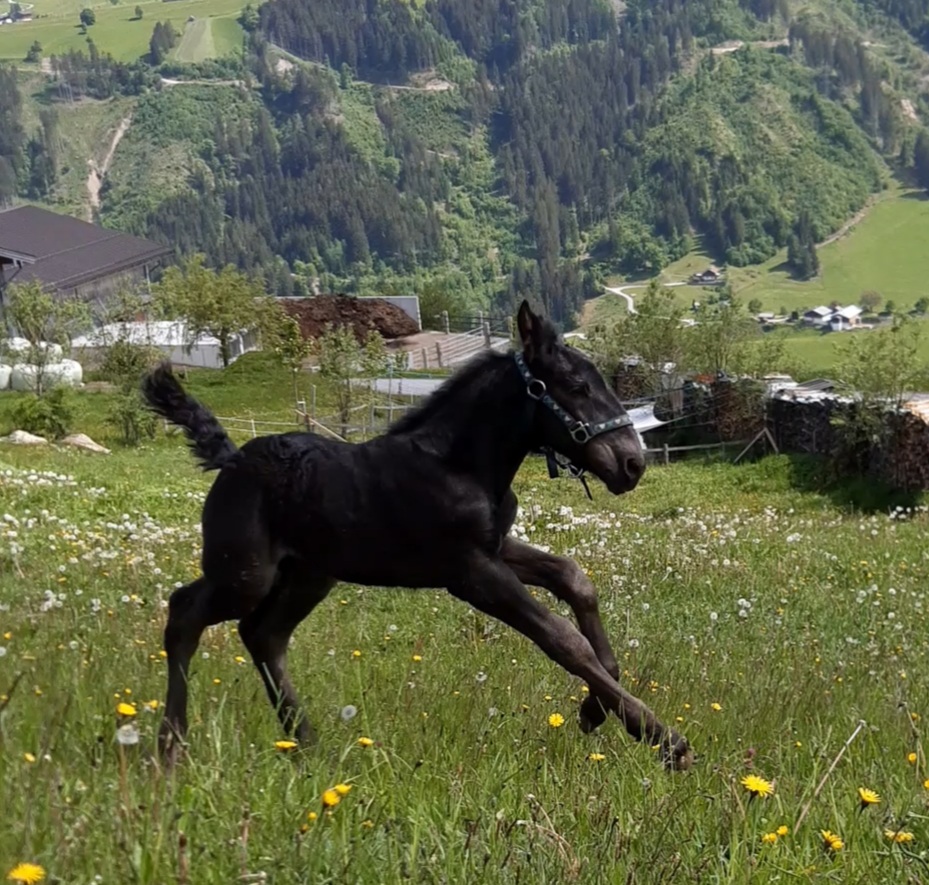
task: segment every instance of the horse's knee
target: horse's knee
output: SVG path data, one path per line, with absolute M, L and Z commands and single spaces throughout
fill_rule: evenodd
M 593 584 L 583 570 L 573 559 L 564 558 L 561 565 L 562 576 L 565 586 L 569 589 L 571 597 L 576 607 L 582 611 L 589 612 L 598 610 L 598 594 Z

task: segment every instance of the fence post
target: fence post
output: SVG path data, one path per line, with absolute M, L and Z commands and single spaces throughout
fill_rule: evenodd
M 422 361 L 422 369 L 428 369 L 428 360 L 427 351 L 424 346 L 421 351 Z
M 669 448 L 668 443 L 664 443 L 663 448 L 663 454 L 665 466 L 669 464 Z
M 445 334 L 450 334 L 450 321 L 449 314 L 447 310 L 443 310 L 441 316 L 442 316 L 443 326 Z
M 436 341 L 435 345 L 438 367 L 441 368 L 443 367 L 442 352 L 440 343 Z
M 485 347 L 490 348 L 491 346 L 491 337 L 490 326 L 489 322 L 483 321 L 483 335 L 484 339 Z

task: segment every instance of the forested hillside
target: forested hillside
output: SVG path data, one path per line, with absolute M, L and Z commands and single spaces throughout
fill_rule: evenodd
M 441 309 L 511 308 L 519 296 L 540 295 L 557 321 L 568 325 L 603 273 L 651 274 L 700 243 L 720 261 L 739 266 L 765 261 L 798 233 L 820 239 L 840 227 L 880 186 L 885 171 L 929 165 L 923 61 L 929 0 L 809 0 L 633 0 L 621 4 L 598 0 L 431 0 L 414 4 L 397 0 L 275 0 L 242 10 L 249 45 L 243 56 L 189 70 L 151 58 L 120 66 L 98 53 L 57 60 L 49 95 L 138 95 L 131 126 L 118 149 L 101 195 L 101 221 L 170 243 L 180 254 L 199 249 L 216 265 L 229 261 L 262 274 L 278 294 L 334 288 L 361 291 L 417 291 L 430 315 Z M 39 125 L 30 133 L 16 104 L 15 77 L 0 92 L 0 198 L 52 199 L 55 189 L 54 137 Z M 202 85 L 154 89 L 158 74 L 207 80 Z

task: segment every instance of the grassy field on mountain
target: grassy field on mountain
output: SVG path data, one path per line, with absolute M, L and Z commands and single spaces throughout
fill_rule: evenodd
M 210 23 L 197 25 L 198 38 L 190 37 L 181 60 L 194 61 L 221 54 L 241 46 L 243 32 L 236 21 L 244 3 L 239 0 L 173 0 L 169 3 L 158 0 L 95 5 L 78 2 L 54 3 L 37 0 L 35 21 L 0 28 L 0 58 L 21 62 L 32 43 L 37 40 L 41 44 L 45 57 L 72 49 L 87 50 L 87 38 L 92 38 L 98 49 L 122 61 L 131 61 L 147 54 L 155 21 L 170 21 L 178 32 L 184 34 L 190 15 Z M 80 11 L 87 6 L 92 7 L 97 21 L 83 34 L 78 18 Z M 137 4 L 143 11 L 143 18 L 136 19 L 134 11 Z M 204 40 L 212 44 L 212 52 L 207 55 Z
M 614 718 L 590 737 L 580 734 L 574 718 L 586 689 L 518 635 L 441 593 L 339 586 L 297 632 L 290 654 L 292 676 L 322 737 L 303 754 L 275 745 L 283 735 L 232 623 L 208 630 L 192 668 L 190 754 L 173 778 L 165 777 L 151 758 L 164 695 L 163 606 L 173 587 L 197 574 L 199 507 L 214 476 L 198 472 L 180 440 L 162 440 L 102 457 L 81 452 L 3 449 L 0 458 L 0 678 L 0 781 L 11 826 L 0 828 L 2 873 L 23 862 L 43 866 L 49 881 L 224 882 L 260 875 L 268 881 L 506 883 L 559 880 L 650 885 L 661 880 L 919 882 L 929 833 L 929 784 L 924 727 L 927 715 L 926 550 L 929 514 L 912 499 L 900 511 L 868 489 L 873 512 L 850 509 L 854 489 L 822 486 L 815 462 L 778 457 L 740 466 L 693 463 L 651 468 L 635 493 L 613 499 L 594 481 L 592 503 L 575 481 L 549 481 L 540 458 L 529 461 L 518 475 L 518 536 L 576 558 L 600 590 L 602 617 L 619 656 L 623 683 L 690 738 L 701 760 L 684 776 L 663 773 L 651 748 L 631 743 Z M 248 413 L 273 394 L 272 376 L 191 374 L 193 388 L 220 412 Z M 741 781 L 751 775 L 771 785 L 771 795 L 753 798 Z M 120 745 L 116 729 L 131 722 L 139 743 Z M 816 791 L 847 738 L 855 735 L 842 759 Z M 324 805 L 323 795 L 340 784 L 338 805 Z

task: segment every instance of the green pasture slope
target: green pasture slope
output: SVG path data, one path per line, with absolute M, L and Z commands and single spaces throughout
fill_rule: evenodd
M 909 309 L 920 297 L 929 296 L 929 197 L 924 192 L 895 185 L 887 190 L 845 236 L 817 250 L 822 270 L 815 279 L 805 282 L 793 280 L 787 270 L 785 249 L 765 264 L 744 268 L 729 267 L 728 273 L 735 291 L 744 302 L 757 298 L 766 310 L 778 312 L 829 303 L 834 300 L 844 304 L 857 303 L 862 291 L 871 290 L 879 292 L 885 300 L 894 300 L 899 310 Z M 713 262 L 705 253 L 695 252 L 662 271 L 661 280 L 670 281 L 685 279 L 693 272 Z M 688 305 L 700 289 L 682 286 L 677 293 Z
M 33 41 L 39 40 L 45 57 L 72 49 L 86 49 L 86 37 L 92 37 L 98 48 L 120 60 L 129 61 L 148 53 L 151 33 L 157 21 L 170 21 L 183 36 L 177 52 L 186 43 L 183 55 L 177 54 L 181 61 L 195 61 L 224 54 L 240 45 L 243 33 L 236 20 L 244 3 L 239 0 L 172 0 L 168 2 L 152 2 L 148 0 L 139 4 L 126 0 L 118 4 L 89 4 L 96 14 L 96 23 L 83 34 L 77 17 L 85 4 L 71 0 L 59 3 L 48 0 L 37 0 L 35 21 L 0 28 L 0 59 L 22 61 Z M 197 26 L 193 38 L 186 33 L 190 15 L 209 24 L 190 23 Z M 137 4 L 144 10 L 142 19 L 136 20 L 134 11 Z
M 857 492 L 874 490 L 822 487 L 815 466 L 779 456 L 740 466 L 700 463 L 651 468 L 636 491 L 616 499 L 593 481 L 593 503 L 573 480 L 550 481 L 536 459 L 518 474 L 518 535 L 576 558 L 600 590 L 602 615 L 620 661 L 623 683 L 692 740 L 700 761 L 688 774 L 664 774 L 652 748 L 631 742 L 615 718 L 588 737 L 575 724 L 585 687 L 519 636 L 442 593 L 339 586 L 297 632 L 290 654 L 292 674 L 321 736 L 304 754 L 274 746 L 283 734 L 231 623 L 208 630 L 192 668 L 189 755 L 173 778 L 164 776 L 151 757 L 165 685 L 164 604 L 174 585 L 197 575 L 199 504 L 214 477 L 197 471 L 184 444 L 176 437 L 104 457 L 68 450 L 0 449 L 0 777 L 6 826 L 0 828 L 0 874 L 25 861 L 42 865 L 50 882 L 227 883 L 262 874 L 270 882 L 624 883 L 693 882 L 924 882 L 929 834 L 929 777 L 924 730 L 929 712 L 929 632 L 926 628 L 929 517 L 925 510 L 851 510 Z M 228 377 L 192 372 L 193 388 L 223 414 L 249 414 L 288 400 L 275 383 L 233 368 Z M 116 742 L 118 703 L 132 704 L 140 743 L 123 748 Z M 110 441 L 98 421 L 107 395 L 84 394 L 80 425 Z M 773 783 L 773 795 L 752 799 L 740 781 L 751 774 Z M 352 787 L 328 812 L 321 796 L 338 783 Z M 832 761 L 862 719 L 865 723 L 817 794 Z M 881 803 L 862 809 L 857 790 L 877 790 Z M 840 850 L 825 847 L 824 829 L 842 837 Z M 536 595 L 567 616 L 567 610 L 540 590 Z M 1 394 L 0 416 L 14 398 Z

